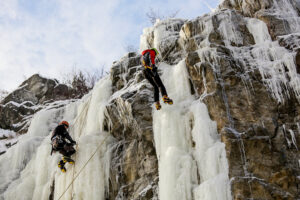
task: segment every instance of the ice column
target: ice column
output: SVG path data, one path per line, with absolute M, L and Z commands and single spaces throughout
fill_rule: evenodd
M 165 200 L 205 199 L 210 200 L 231 199 L 230 186 L 228 178 L 228 167 L 224 145 L 220 140 L 216 127 L 216 123 L 210 120 L 206 105 L 195 99 L 191 94 L 185 63 L 186 62 L 182 61 L 175 66 L 170 66 L 162 63 L 159 67 L 163 72 L 161 77 L 165 85 L 169 95 L 175 101 L 172 106 L 163 104 L 160 111 L 153 110 L 153 124 L 156 150 L 159 161 L 159 195 L 160 199 Z

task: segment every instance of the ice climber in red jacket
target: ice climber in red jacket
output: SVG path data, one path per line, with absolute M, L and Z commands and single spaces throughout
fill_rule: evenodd
M 164 103 L 167 103 L 171 105 L 173 104 L 173 101 L 168 96 L 165 88 L 161 80 L 157 71 L 157 68 L 155 64 L 155 58 L 158 54 L 158 53 L 157 49 L 153 48 L 145 50 L 142 53 L 141 61 L 143 66 L 145 67 L 144 72 L 145 77 L 151 84 L 154 88 L 154 96 L 155 106 L 157 110 L 161 110 L 161 107 L 159 99 L 159 89 L 160 89 Z

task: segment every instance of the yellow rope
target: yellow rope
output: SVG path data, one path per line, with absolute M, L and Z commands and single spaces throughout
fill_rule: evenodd
M 73 178 L 71 182 L 66 189 L 60 196 L 58 200 L 60 200 L 69 188 L 80 174 L 87 165 L 89 162 L 94 156 L 97 152 L 98 150 L 106 140 L 109 136 L 109 134 L 107 134 L 107 135 L 99 145 L 96 149 L 95 151 L 84 165 L 79 171 L 76 175 L 75 178 Z
M 76 163 L 77 153 L 75 153 L 74 166 L 72 175 L 72 179 L 74 179 L 75 169 Z M 71 196 L 71 200 L 72 200 L 73 192 L 73 185 L 72 183 Z M 75 152 L 77 152 L 78 146 L 78 144 L 76 144 Z
M 85 111 L 87 107 L 90 103 L 92 97 L 90 97 L 88 101 L 78 116 L 75 120 L 74 122 L 74 126 L 76 124 L 78 119 L 81 117 L 78 117 L 82 115 L 81 114 Z M 77 153 L 78 147 L 78 143 L 76 143 L 75 153 L 74 166 L 72 175 L 72 179 L 74 179 L 75 170 L 76 164 Z M 73 185 L 72 183 L 71 196 L 71 200 L 72 200 L 73 190 Z M 79 133 L 80 132 L 81 134 L 83 127 L 83 125 L 82 127 L 81 125 Z M 87 111 L 86 111 L 85 115 L 85 119 L 86 119 Z

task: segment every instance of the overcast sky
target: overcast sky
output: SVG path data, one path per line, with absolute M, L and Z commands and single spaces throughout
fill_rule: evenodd
M 126 47 L 130 45 L 139 48 L 139 41 L 143 28 L 151 26 L 150 22 L 146 15 L 150 8 L 157 10 L 163 15 L 169 15 L 178 10 L 180 11 L 176 17 L 180 18 L 191 19 L 209 12 L 211 8 L 215 8 L 220 0 L 159 0 L 155 1 L 147 0 L 37 0 L 0 0 L 0 89 L 13 90 L 23 81 L 36 72 L 48 77 L 59 78 L 74 67 L 90 71 L 104 66 L 108 71 L 112 62 L 123 56 L 126 52 Z

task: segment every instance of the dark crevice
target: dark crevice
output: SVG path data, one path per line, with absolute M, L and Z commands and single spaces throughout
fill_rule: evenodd
M 192 81 L 193 80 L 189 79 L 190 89 L 191 94 L 194 95 L 195 95 L 196 91 Z
M 49 200 L 54 200 L 54 196 L 55 186 L 55 179 L 53 179 L 53 181 L 50 187 L 50 191 Z

